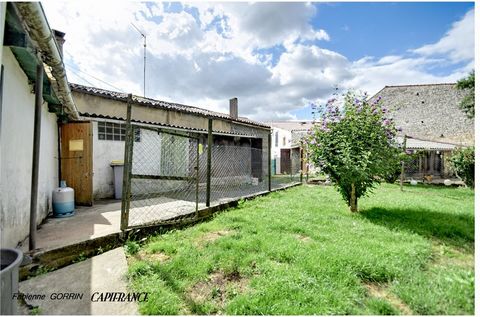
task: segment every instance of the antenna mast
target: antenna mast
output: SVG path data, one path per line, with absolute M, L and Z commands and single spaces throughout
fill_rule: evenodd
M 132 23 L 131 24 L 139 33 L 143 38 L 144 40 L 144 60 L 143 79 L 144 85 L 143 97 L 145 97 L 145 91 L 146 83 L 145 85 L 146 79 L 146 42 L 146 35 L 141 31 Z

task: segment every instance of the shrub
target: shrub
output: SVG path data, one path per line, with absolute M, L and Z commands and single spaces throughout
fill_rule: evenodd
M 357 200 L 365 194 L 384 178 L 392 174 L 398 169 L 400 149 L 395 140 L 397 130 L 391 118 L 388 117 L 387 109 L 381 105 L 381 96 L 369 104 L 366 94 L 359 96 L 349 91 L 345 96 L 342 108 L 335 98 L 330 99 L 325 106 L 317 108 L 321 118 L 309 133 L 307 140 L 311 160 L 331 177 L 332 181 L 340 192 L 352 212 L 357 212 Z
M 464 78 L 459 80 L 456 85 L 457 89 L 466 90 L 467 94 L 462 100 L 459 105 L 460 109 L 464 111 L 468 118 L 474 118 L 475 114 L 474 115 L 475 101 L 475 74 L 473 70 L 468 76 Z
M 450 163 L 454 171 L 457 175 L 459 177 L 464 181 L 467 186 L 474 188 L 474 174 L 475 164 L 474 160 L 475 158 L 475 152 L 474 147 L 466 147 L 468 148 L 458 149 L 454 150 L 453 154 L 449 159 L 449 163 Z

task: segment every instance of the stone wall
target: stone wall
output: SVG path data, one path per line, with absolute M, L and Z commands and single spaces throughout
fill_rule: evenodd
M 394 122 L 403 129 L 403 133 L 416 138 L 422 138 L 442 142 L 446 142 L 461 143 L 467 145 L 474 145 L 474 123 L 472 119 L 467 118 L 465 114 L 460 110 L 458 106 L 460 102 L 466 94 L 466 92 L 455 88 L 455 84 L 433 84 L 431 85 L 387 86 L 375 95 L 371 100 L 375 100 L 378 96 L 382 97 L 383 103 L 392 113 Z

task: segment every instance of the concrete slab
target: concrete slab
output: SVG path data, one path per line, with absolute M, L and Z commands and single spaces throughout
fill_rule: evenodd
M 114 233 L 120 232 L 121 201 L 112 200 L 95 202 L 95 206 L 87 207 L 77 206 L 74 216 L 66 218 L 47 218 L 45 222 L 37 231 L 37 249 L 47 250 L 69 245 L 95 238 L 105 236 Z M 28 241 L 21 246 L 24 252 L 28 251 Z
M 74 216 L 66 218 L 48 218 L 37 231 L 37 239 L 36 243 L 37 251 L 47 251 L 114 234 L 120 233 L 121 209 L 121 200 L 97 200 L 92 207 L 77 206 Z M 129 217 L 130 226 L 146 225 L 163 220 L 167 220 L 195 212 L 195 192 L 190 192 L 191 197 L 161 197 L 132 201 Z M 236 200 L 240 197 L 257 194 L 266 189 L 261 186 L 245 186 L 226 188 L 220 187 L 212 189 L 211 207 Z M 276 181 L 271 183 L 274 190 L 294 185 L 295 183 L 284 183 Z M 200 210 L 206 208 L 204 200 L 206 194 L 203 188 L 199 193 L 200 200 L 198 206 Z M 28 252 L 28 239 L 20 246 L 23 252 Z M 291 177 L 284 177 L 282 181 L 291 181 Z
M 19 288 L 21 293 L 35 295 L 45 295 L 45 299 L 26 299 L 26 303 L 38 308 L 36 312 L 43 315 L 133 315 L 138 314 L 138 306 L 136 302 L 94 302 L 90 299 L 95 292 L 117 292 L 128 293 L 126 277 L 127 263 L 123 248 L 117 248 L 89 259 L 43 275 L 21 282 Z M 70 299 L 52 299 L 60 293 L 71 293 L 76 294 Z M 29 314 L 27 308 L 23 306 L 23 314 Z

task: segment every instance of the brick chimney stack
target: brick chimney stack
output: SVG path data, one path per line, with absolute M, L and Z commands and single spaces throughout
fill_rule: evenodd
M 230 117 L 234 119 L 238 119 L 238 98 L 234 98 L 230 99 Z

